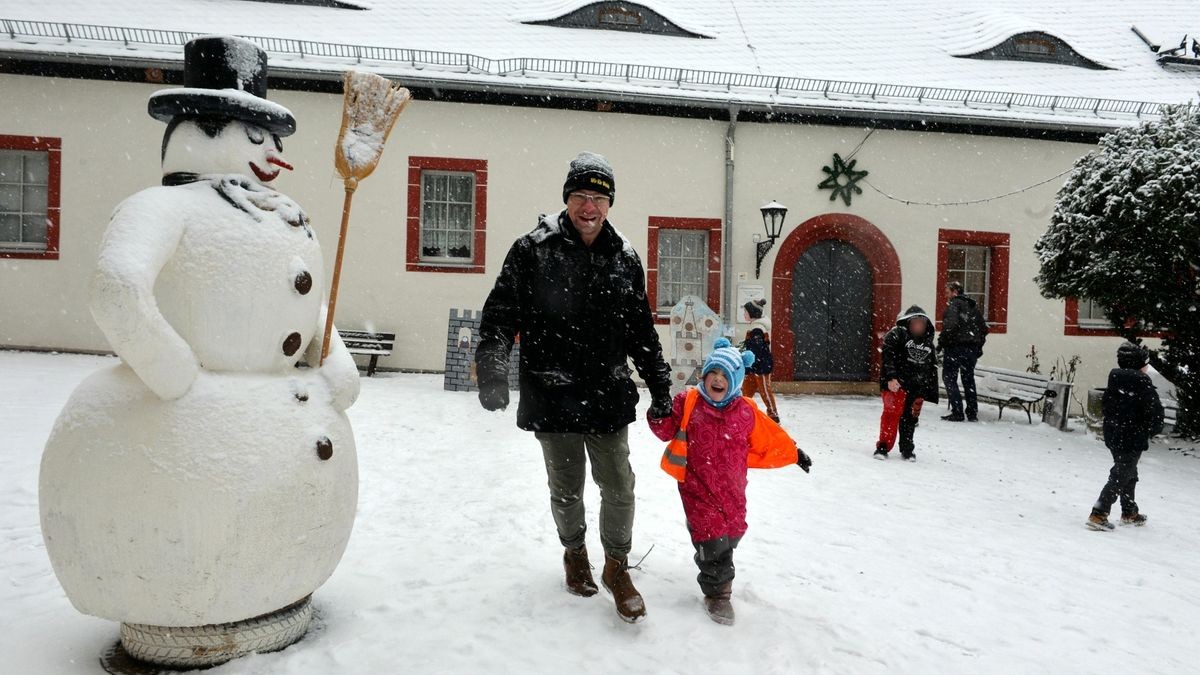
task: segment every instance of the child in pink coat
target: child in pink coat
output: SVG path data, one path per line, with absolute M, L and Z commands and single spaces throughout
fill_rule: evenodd
M 741 387 L 747 368 L 755 361 L 752 353 L 739 353 L 726 338 L 719 338 L 703 367 L 699 385 L 674 397 L 672 415 L 658 419 L 647 417 L 652 432 L 664 441 L 675 439 L 664 456 L 663 468 L 677 478 L 688 527 L 696 552 L 694 559 L 700 571 L 697 579 L 705 597 L 705 609 L 715 622 L 730 625 L 734 622 L 734 612 L 730 600 L 734 575 L 733 553 L 746 531 L 746 492 L 749 468 L 773 468 L 797 464 L 808 473 L 811 461 L 782 428 L 760 411 L 751 400 L 741 396 Z

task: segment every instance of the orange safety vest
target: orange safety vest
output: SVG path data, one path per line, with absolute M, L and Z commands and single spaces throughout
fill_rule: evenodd
M 746 399 L 755 412 L 755 423 L 749 439 L 748 456 L 748 468 L 778 468 L 798 463 L 797 444 L 780 425 L 772 420 L 758 408 L 752 400 Z M 659 467 L 680 482 L 685 481 L 687 461 L 687 427 L 692 412 L 699 398 L 699 391 L 694 388 L 687 392 L 684 402 L 683 413 L 678 430 L 664 451 Z

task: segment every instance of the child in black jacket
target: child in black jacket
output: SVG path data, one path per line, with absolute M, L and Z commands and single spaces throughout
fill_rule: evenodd
M 1110 372 L 1103 400 L 1103 431 L 1105 443 L 1112 455 L 1114 462 L 1107 481 L 1087 521 L 1088 528 L 1099 531 L 1108 531 L 1115 528 L 1107 519 L 1112 506 L 1119 497 L 1122 509 L 1121 524 L 1145 525 L 1146 516 L 1140 513 L 1134 498 L 1138 476 L 1137 465 L 1141 455 L 1148 447 L 1149 439 L 1163 430 L 1164 420 L 1162 406 L 1156 389 L 1146 372 L 1149 354 L 1144 347 L 1127 342 L 1119 348 L 1117 356 L 1118 367 Z
M 934 335 L 935 330 L 933 319 L 915 304 L 897 319 L 896 326 L 887 333 L 883 340 L 880 385 L 884 408 L 881 416 L 880 433 L 874 454 L 877 459 L 885 459 L 896 442 L 898 433 L 901 455 L 905 460 L 915 461 L 914 442 L 913 438 L 924 401 L 937 404 L 939 396 Z

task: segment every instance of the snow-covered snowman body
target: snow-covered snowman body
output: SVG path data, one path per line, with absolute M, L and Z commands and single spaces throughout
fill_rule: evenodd
M 344 411 L 358 396 L 358 370 L 335 332 L 330 354 L 319 369 L 325 276 L 320 248 L 299 205 L 265 185 L 284 167 L 277 135 L 237 119 L 222 125 L 208 121 L 176 124 L 164 147 L 164 170 L 172 185 L 139 191 L 117 207 L 104 238 L 92 286 L 91 311 L 123 363 L 93 374 L 80 385 L 63 409 L 45 449 L 40 478 L 42 530 L 54 569 L 70 600 L 81 612 L 130 624 L 194 626 L 240 621 L 275 611 L 306 598 L 332 574 L 348 542 L 357 503 L 357 463 L 353 435 Z M 302 357 L 312 368 L 296 368 Z

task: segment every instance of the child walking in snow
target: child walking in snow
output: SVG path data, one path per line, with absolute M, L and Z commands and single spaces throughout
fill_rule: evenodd
M 756 327 L 748 331 L 743 346 L 744 350 L 753 353 L 755 358 L 753 362 L 747 369 L 746 381 L 742 389 L 742 395 L 753 400 L 756 393 L 760 394 L 765 404 L 767 416 L 777 423 L 780 421 L 771 380 L 773 369 L 773 359 L 769 337 L 762 328 Z
M 1144 525 L 1147 519 L 1139 510 L 1134 498 L 1138 476 L 1137 465 L 1141 455 L 1148 447 L 1149 439 L 1162 431 L 1164 424 L 1164 412 L 1156 389 L 1146 372 L 1148 364 L 1148 354 L 1144 347 L 1126 341 L 1119 349 L 1117 356 L 1118 367 L 1110 372 L 1107 387 L 1103 396 L 1103 435 L 1114 461 L 1109 477 L 1086 523 L 1092 530 L 1105 531 L 1115 529 L 1108 519 L 1111 507 L 1119 497 L 1122 509 L 1121 524 Z
M 734 576 L 733 552 L 746 532 L 746 493 L 748 468 L 775 468 L 797 464 L 807 473 L 812 462 L 781 427 L 759 410 L 751 400 L 740 395 L 746 368 L 754 362 L 754 354 L 738 352 L 726 338 L 719 338 L 703 367 L 700 384 L 675 396 L 671 416 L 648 419 L 652 432 L 661 439 L 671 441 L 663 457 L 662 468 L 677 479 L 699 572 L 697 579 L 704 594 L 707 614 L 718 624 L 733 625 L 735 614 L 730 601 Z
M 883 341 L 880 385 L 883 404 L 880 426 L 880 435 L 875 447 L 875 459 L 886 459 L 897 440 L 898 434 L 901 454 L 905 460 L 915 461 L 914 435 L 923 404 L 927 402 L 936 404 L 938 400 L 937 367 L 934 344 L 934 322 L 919 306 L 913 305 L 897 319 L 896 325 L 885 336 Z

